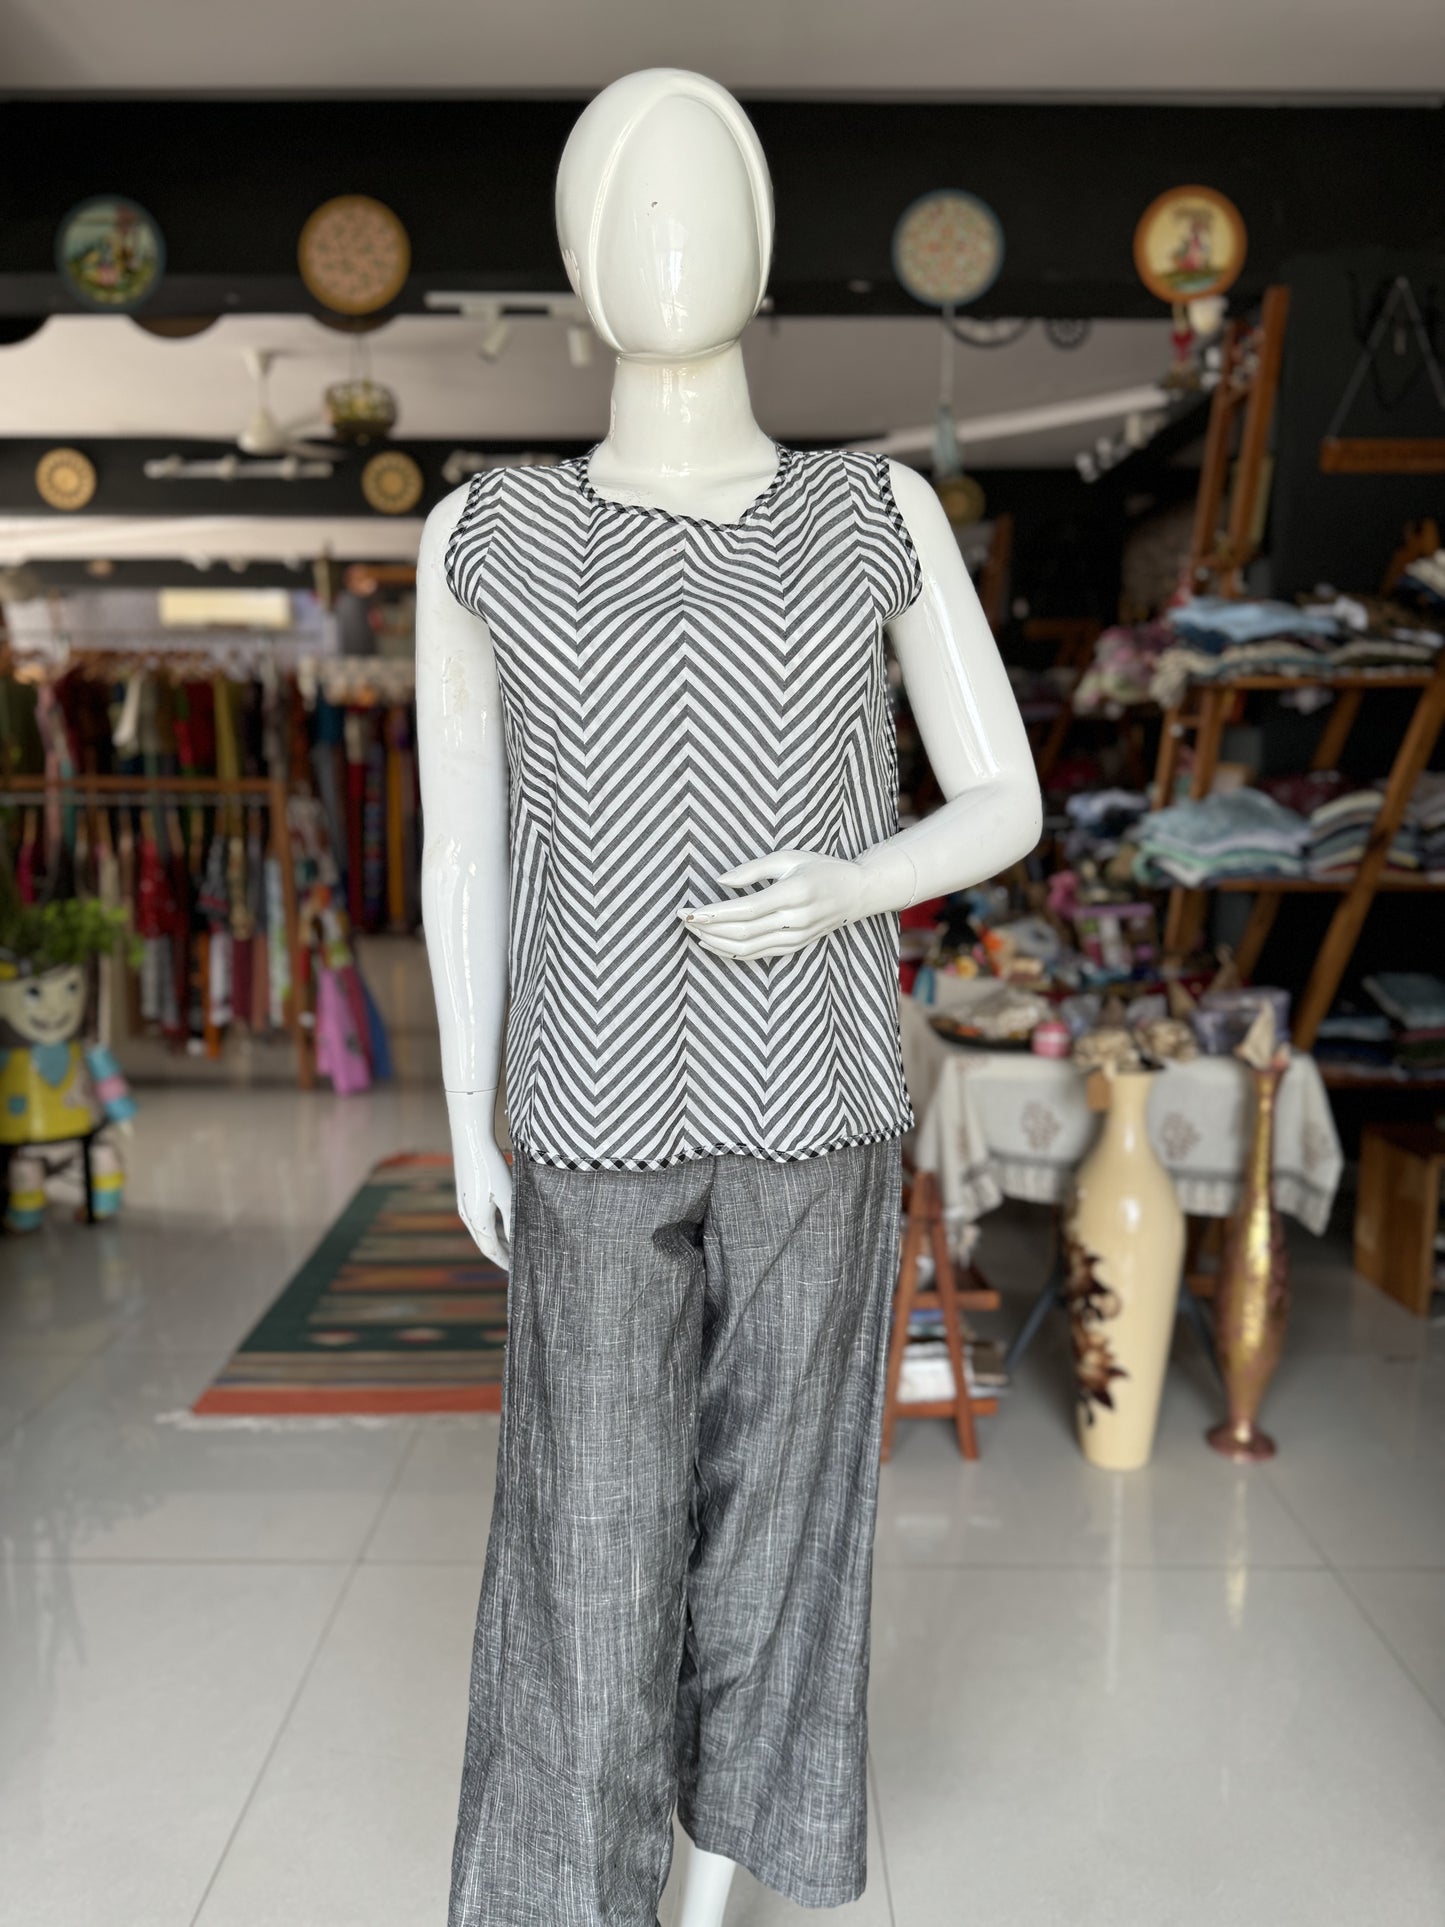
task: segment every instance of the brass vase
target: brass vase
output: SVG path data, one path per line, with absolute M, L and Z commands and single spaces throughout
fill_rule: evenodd
M 1228 1233 L 1215 1302 L 1216 1346 L 1228 1402 L 1228 1418 L 1205 1434 L 1212 1449 L 1238 1461 L 1259 1461 L 1274 1456 L 1277 1445 L 1258 1425 L 1259 1410 L 1282 1353 L 1289 1311 L 1288 1263 L 1280 1220 L 1272 1196 L 1272 1161 L 1277 1093 L 1288 1062 L 1288 1048 L 1276 1053 L 1265 1044 L 1262 1063 L 1254 1031 L 1239 1051 L 1252 1080 L 1253 1119 L 1240 1205 Z

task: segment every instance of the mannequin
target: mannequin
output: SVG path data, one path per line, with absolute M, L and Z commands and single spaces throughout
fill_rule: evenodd
M 566 270 L 600 337 L 617 355 L 609 431 L 576 477 L 591 498 L 718 531 L 744 524 L 781 484 L 788 459 L 753 420 L 739 338 L 765 294 L 771 251 L 771 188 L 751 129 L 732 98 L 702 77 L 657 69 L 617 81 L 584 114 L 567 147 L 557 182 L 557 222 Z M 739 971 L 816 946 L 837 933 L 995 875 L 1034 846 L 1041 826 L 1037 779 L 1015 701 L 947 520 L 929 484 L 908 469 L 887 464 L 896 510 L 917 559 L 922 591 L 887 628 L 944 801 L 931 817 L 850 857 L 796 848 L 759 849 L 674 905 L 688 940 L 711 958 Z M 449 495 L 428 518 L 417 568 L 418 721 L 425 838 L 421 896 L 435 988 L 460 1213 L 484 1254 L 505 1267 L 512 1260 L 513 1180 L 496 1132 L 508 980 L 510 775 L 504 698 L 486 619 L 457 600 L 448 555 L 468 512 L 469 489 Z M 688 1865 L 682 1927 L 720 1927 L 735 1861 L 695 1846 Z

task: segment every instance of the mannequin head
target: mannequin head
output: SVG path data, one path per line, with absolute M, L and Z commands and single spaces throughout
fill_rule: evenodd
M 601 338 L 621 355 L 651 360 L 687 360 L 708 354 L 735 341 L 762 302 L 770 263 L 773 218 L 770 180 L 756 133 L 735 100 L 715 82 L 680 70 L 656 69 L 630 75 L 610 85 L 588 105 L 572 130 L 560 164 L 556 192 L 557 230 L 569 279 Z

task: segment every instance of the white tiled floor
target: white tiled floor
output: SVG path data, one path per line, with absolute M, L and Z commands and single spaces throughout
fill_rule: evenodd
M 0 1919 L 40 1927 L 441 1927 L 472 1633 L 495 1455 L 495 1421 L 445 1420 L 282 1433 L 195 1431 L 157 1422 L 193 1398 L 382 1154 L 444 1143 L 444 1119 L 419 1028 L 399 1039 L 419 1081 L 346 1103 L 285 1088 L 146 1090 L 123 1222 L 89 1232 L 56 1216 L 41 1238 L 0 1244 Z M 1045 1333 L 974 1466 L 962 1464 L 943 1425 L 906 1425 L 884 1478 L 875 1584 L 872 1879 L 843 1927 L 938 1927 L 977 1920 L 1026 1927 L 1434 1927 L 1445 1910 L 1445 1333 L 1408 1318 L 1349 1274 L 1339 1245 L 1299 1239 L 1291 1342 L 1267 1414 L 1283 1450 L 1272 1466 L 1239 1470 L 1208 1454 L 1200 1438 L 1217 1402 L 1188 1337 L 1179 1337 L 1154 1464 L 1135 1476 L 1093 1472 L 1075 1450 L 1060 1332 Z M 1038 1274 L 1038 1229 L 1024 1213 L 991 1219 L 983 1253 L 1017 1316 Z M 727 1927 L 773 1927 L 800 1914 L 740 1877 Z M 384 949 L 372 967 L 396 998 L 413 994 L 415 960 Z

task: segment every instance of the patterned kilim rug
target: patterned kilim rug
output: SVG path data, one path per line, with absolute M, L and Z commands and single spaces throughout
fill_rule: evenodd
M 396 1156 L 381 1163 L 192 1410 L 208 1418 L 477 1412 L 500 1410 L 506 1322 L 506 1274 L 480 1255 L 456 1213 L 452 1159 L 444 1154 Z

